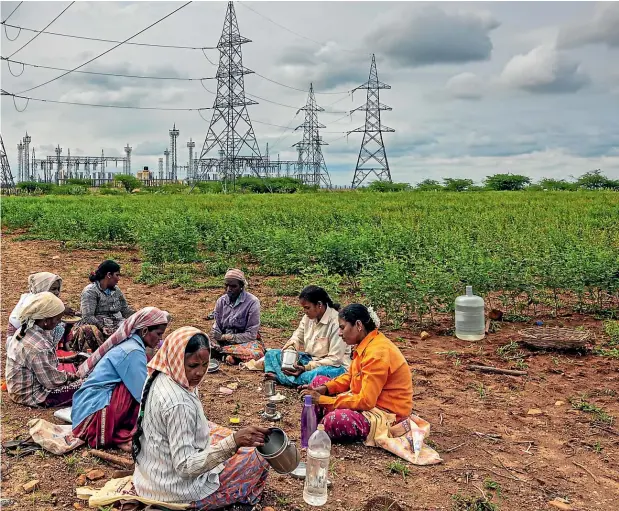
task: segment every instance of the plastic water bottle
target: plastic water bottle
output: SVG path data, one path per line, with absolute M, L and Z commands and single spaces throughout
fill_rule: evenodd
M 455 301 L 455 329 L 456 337 L 463 340 L 476 341 L 483 339 L 485 334 L 484 299 L 473 294 L 472 286 L 466 286 L 466 294 L 462 296 L 457 297 Z
M 301 416 L 301 444 L 302 448 L 307 448 L 309 440 L 316 430 L 317 426 L 317 419 L 315 407 L 312 402 L 312 397 L 307 395 L 304 399 L 304 404 Z
M 331 440 L 324 430 L 324 425 L 320 424 L 315 432 L 310 438 L 307 453 L 306 475 L 303 494 L 304 501 L 308 504 L 314 506 L 323 506 L 327 501 L 327 494 L 328 476 L 331 445 Z

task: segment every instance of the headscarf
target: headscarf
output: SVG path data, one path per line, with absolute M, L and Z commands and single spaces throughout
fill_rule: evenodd
M 22 329 L 15 334 L 18 340 L 22 338 L 28 329 L 32 327 L 37 320 L 52 318 L 63 313 L 65 309 L 65 305 L 60 299 L 50 292 L 43 292 L 37 294 L 22 307 L 19 313 L 18 319 Z
M 21 310 L 30 300 L 37 293 L 48 291 L 55 282 L 59 281 L 62 287 L 62 278 L 55 274 L 47 272 L 32 273 L 28 278 L 28 292 L 21 295 L 20 299 L 9 316 L 9 323 L 14 331 L 18 330 L 21 325 L 18 319 Z
M 48 272 L 40 272 L 29 275 L 28 280 L 28 284 L 29 292 L 33 294 L 49 291 L 53 284 L 58 280 L 62 286 L 62 278 L 58 275 Z
M 154 307 L 147 307 L 139 310 L 124 321 L 114 333 L 79 367 L 77 373 L 80 378 L 85 378 L 94 368 L 107 352 L 130 337 L 132 333 L 143 328 L 169 323 L 170 319 L 169 313 Z
M 186 375 L 184 364 L 184 360 L 186 347 L 191 337 L 197 334 L 202 334 L 208 339 L 208 335 L 196 328 L 187 326 L 178 329 L 171 333 L 165 340 L 162 346 L 156 354 L 147 365 L 150 377 L 155 371 L 167 374 L 171 378 L 178 384 L 188 390 L 193 391 L 194 387 L 190 387 Z
M 241 282 L 246 286 L 247 286 L 247 281 L 243 272 L 239 269 L 231 268 L 226 273 L 224 278 L 227 279 L 235 279 Z

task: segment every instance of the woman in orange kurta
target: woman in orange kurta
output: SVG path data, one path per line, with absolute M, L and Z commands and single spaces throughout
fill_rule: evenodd
M 316 377 L 309 386 L 302 388 L 302 395 L 311 395 L 314 403 L 319 405 L 325 430 L 332 440 L 343 442 L 365 440 L 370 430 L 370 424 L 362 412 L 377 408 L 395 414 L 398 422 L 412 413 L 413 386 L 409 367 L 404 357 L 398 348 L 378 330 L 379 322 L 377 316 L 361 304 L 350 304 L 339 313 L 340 335 L 346 344 L 353 347 L 353 358 L 348 372 L 332 380 L 322 376 Z

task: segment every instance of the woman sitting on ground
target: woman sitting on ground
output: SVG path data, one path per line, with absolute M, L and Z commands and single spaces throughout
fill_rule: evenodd
M 397 347 L 378 330 L 380 323 L 376 314 L 361 304 L 350 304 L 339 313 L 340 334 L 347 345 L 355 347 L 353 359 L 348 372 L 330 381 L 327 377 L 321 376 L 316 377 L 309 387 L 303 388 L 302 395 L 312 395 L 312 402 L 321 406 L 322 422 L 328 435 L 333 441 L 348 442 L 365 440 L 370 431 L 370 423 L 362 413 L 376 408 L 395 415 L 398 422 L 408 417 L 412 411 L 413 386 L 410 370 L 405 358 Z
M 75 324 L 68 338 L 69 347 L 74 351 L 82 352 L 88 349 L 94 352 L 110 335 L 116 331 L 124 319 L 130 317 L 134 312 L 129 306 L 122 292 L 117 286 L 120 279 L 120 266 L 112 260 L 106 260 L 100 264 L 96 271 L 91 273 L 89 279 L 92 283 L 85 287 L 81 295 L 81 308 L 82 320 Z
M 39 272 L 29 275 L 28 280 L 28 292 L 21 295 L 20 299 L 10 315 L 7 330 L 7 346 L 10 339 L 21 326 L 19 322 L 19 314 L 23 306 L 36 294 L 42 292 L 50 292 L 59 298 L 62 285 L 62 278 L 58 275 L 48 272 Z M 51 333 L 55 347 L 64 339 L 66 324 L 61 321 Z M 70 309 L 66 307 L 66 313 L 71 314 L 75 313 Z
M 92 448 L 116 447 L 130 453 L 132 436 L 135 431 L 143 388 L 147 378 L 147 360 L 145 347 L 156 348 L 162 337 L 169 322 L 169 313 L 153 307 L 148 307 L 138 311 L 124 322 L 118 330 L 82 364 L 78 370 L 78 375 L 86 378 L 81 388 L 74 396 L 71 416 L 74 436 L 83 440 Z
M 73 396 L 81 383 L 76 375 L 58 369 L 59 362 L 52 338 L 52 332 L 59 322 L 66 309 L 63 302 L 51 292 L 43 292 L 35 295 L 21 308 L 18 318 L 20 327 L 7 344 L 7 355 L 5 377 L 10 398 L 16 403 L 31 406 L 55 407 L 70 404 Z
M 262 362 L 266 374 L 266 378 L 275 380 L 284 385 L 293 386 L 310 384 L 316 376 L 325 376 L 333 378 L 345 373 L 350 364 L 350 356 L 351 348 L 345 344 L 339 335 L 338 311 L 340 304 L 334 304 L 326 291 L 320 287 L 311 285 L 304 288 L 299 296 L 299 303 L 305 313 L 298 328 L 284 345 L 282 350 L 274 349 L 268 349 Z M 282 351 L 292 349 L 300 352 L 298 362 L 293 370 L 281 368 Z M 259 367 L 261 360 L 255 364 Z
M 259 502 L 266 483 L 269 464 L 255 452 L 255 447 L 263 445 L 268 429 L 250 426 L 233 432 L 207 421 L 196 390 L 207 371 L 210 359 L 209 339 L 204 333 L 194 327 L 183 327 L 170 334 L 149 364 L 149 377 L 144 389 L 137 431 L 133 441 L 133 456 L 135 461 L 134 484 L 137 495 L 165 503 L 191 503 L 191 509 L 202 510 L 218 509 L 233 504 L 254 505 Z
M 260 319 L 260 302 L 256 296 L 246 291 L 247 282 L 244 273 L 237 269 L 230 269 L 225 275 L 225 283 L 226 293 L 217 300 L 214 315 L 215 322 L 211 332 L 211 344 L 213 351 L 230 365 L 251 360 L 257 360 L 264 356 L 265 349 L 259 335 Z

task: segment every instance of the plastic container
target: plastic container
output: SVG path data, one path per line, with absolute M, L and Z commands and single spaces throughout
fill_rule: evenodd
M 322 506 L 327 502 L 328 492 L 328 476 L 331 445 L 331 440 L 324 430 L 324 426 L 321 423 L 309 440 L 307 454 L 306 478 L 304 483 L 303 498 L 306 503 L 313 506 Z
M 466 294 L 456 298 L 455 303 L 455 333 L 457 338 L 470 341 L 477 341 L 485 338 L 485 328 L 484 299 L 473 294 L 472 286 L 466 286 Z
M 301 415 L 301 448 L 307 448 L 309 440 L 316 430 L 317 426 L 317 418 L 315 406 L 313 405 L 311 396 L 305 396 L 303 409 Z

